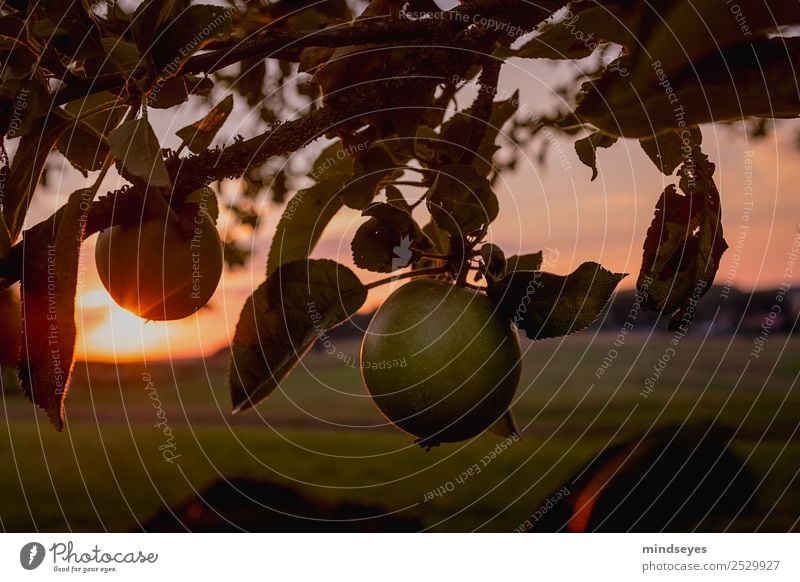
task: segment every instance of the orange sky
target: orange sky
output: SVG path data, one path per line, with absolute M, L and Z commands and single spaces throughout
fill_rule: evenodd
M 565 274 L 587 259 L 597 261 L 613 271 L 632 273 L 622 287 L 632 287 L 641 259 L 641 247 L 656 202 L 665 185 L 675 181 L 657 171 L 635 141 L 620 141 L 611 149 L 598 152 L 600 176 L 590 183 L 591 171 L 579 163 L 570 138 L 553 140 L 546 169 L 526 157 L 513 175 L 504 176 L 497 188 L 501 210 L 489 237 L 509 254 L 546 249 L 552 260 L 549 270 Z M 791 123 L 783 123 L 771 137 L 750 143 L 739 127 L 703 127 L 704 150 L 717 165 L 717 183 L 721 192 L 725 233 L 731 247 L 740 242 L 740 263 L 732 277 L 735 285 L 745 290 L 772 286 L 782 281 L 787 253 L 800 226 L 800 203 L 796 191 L 800 180 L 800 157 Z M 244 299 L 263 279 L 266 252 L 281 209 L 269 202 L 263 208 L 264 221 L 254 242 L 255 258 L 246 269 L 226 273 L 209 307 L 187 319 L 170 323 L 144 322 L 114 305 L 98 280 L 94 264 L 94 236 L 82 250 L 84 277 L 79 291 L 77 315 L 79 334 L 77 350 L 78 358 L 130 360 L 176 358 L 210 354 L 229 343 Z M 549 86 L 566 71 L 514 61 L 505 67 L 501 89 L 522 88 L 522 102 L 535 112 L 543 109 L 535 104 L 554 101 Z M 355 211 L 343 211 L 328 228 L 314 255 L 337 259 L 352 266 L 349 243 L 362 218 Z M 42 220 L 76 188 L 82 186 L 81 177 L 64 164 L 50 172 L 50 194 L 35 201 L 27 224 Z M 195 106 L 187 106 L 178 111 L 153 112 L 165 146 L 175 145 L 174 131 L 202 114 Z M 225 136 L 252 133 L 252 122 L 240 106 L 224 128 Z M 747 233 L 740 230 L 745 203 L 746 180 L 750 180 L 755 196 Z M 734 252 L 728 251 L 721 265 L 718 282 L 728 274 Z M 375 307 L 390 289 L 373 290 L 368 307 Z M 119 178 L 111 174 L 103 187 L 116 188 Z M 752 176 L 744 176 L 751 151 Z M 378 278 L 357 270 L 364 280 Z M 223 217 L 219 226 L 224 234 L 227 223 Z M 793 283 L 800 283 L 798 272 Z

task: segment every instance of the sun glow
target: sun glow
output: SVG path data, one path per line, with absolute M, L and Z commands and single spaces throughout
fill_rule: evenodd
M 168 322 L 146 321 L 118 306 L 102 287 L 81 293 L 77 302 L 77 323 L 80 331 L 76 349 L 77 358 L 122 362 L 172 358 L 193 357 L 202 353 L 210 355 L 228 341 L 208 332 L 216 318 L 211 315 L 213 311 L 204 309 L 192 316 L 178 321 Z

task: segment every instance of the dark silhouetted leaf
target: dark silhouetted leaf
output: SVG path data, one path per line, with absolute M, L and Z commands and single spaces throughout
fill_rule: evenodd
M 149 53 L 156 67 L 162 74 L 175 75 L 179 73 L 185 61 L 209 42 L 227 37 L 231 31 L 231 18 L 235 11 L 228 7 L 203 4 L 193 4 L 184 9 L 175 17 L 164 21 L 154 38 Z
M 212 108 L 206 116 L 190 125 L 183 128 L 176 132 L 177 136 L 181 138 L 191 152 L 196 153 L 200 153 L 208 148 L 231 112 L 233 107 L 233 96 L 229 94 L 219 103 Z
M 66 129 L 68 123 L 55 114 L 38 121 L 35 130 L 21 138 L 10 167 L 8 177 L 3 188 L 3 200 L 2 209 L 12 242 L 17 239 L 22 229 L 29 205 L 42 174 L 47 159 L 62 132 Z
M 57 143 L 58 150 L 67 158 L 74 167 L 83 172 L 100 170 L 109 150 L 105 139 L 121 120 L 125 113 L 127 106 L 122 102 L 117 100 L 117 96 L 109 92 L 99 92 L 66 104 L 64 109 L 78 120 L 71 128 L 63 133 Z M 85 115 L 95 109 L 109 107 L 105 111 L 88 116 Z
M 666 175 L 672 175 L 678 166 L 687 158 L 691 156 L 694 149 L 702 143 L 702 133 L 699 128 L 679 132 L 670 131 L 659 134 L 654 137 L 640 140 L 640 145 L 656 166 Z
M 347 181 L 340 195 L 345 205 L 356 210 L 363 210 L 373 201 L 385 180 L 396 178 L 402 173 L 397 164 L 383 145 L 375 145 L 356 158 L 353 165 L 353 175 Z
M 378 203 L 370 206 L 362 212 L 363 216 L 371 217 L 356 232 L 351 245 L 354 261 L 358 267 L 377 272 L 389 273 L 406 267 L 417 258 L 415 248 L 420 238 L 424 237 L 420 228 L 409 213 L 390 204 Z
M 93 194 L 91 190 L 78 190 L 71 195 L 60 216 L 60 220 L 48 219 L 48 227 L 29 231 L 23 238 L 25 257 L 21 282 L 21 294 L 23 310 L 23 338 L 19 374 L 23 389 L 28 398 L 44 410 L 58 431 L 63 428 L 63 406 L 73 362 L 76 333 L 74 310 L 78 273 L 80 247 Z
M 591 180 L 594 181 L 598 175 L 596 160 L 596 152 L 597 148 L 608 148 L 615 144 L 618 138 L 606 135 L 599 132 L 596 132 L 575 142 L 575 150 L 581 162 L 593 170 Z
M 113 156 L 119 160 L 126 171 L 136 178 L 151 186 L 166 188 L 171 186 L 171 181 L 161 154 L 161 149 L 157 138 L 147 119 L 140 118 L 127 121 L 110 133 L 108 140 Z
M 510 273 L 499 283 L 489 285 L 489 294 L 500 306 L 504 314 L 523 330 L 529 339 L 543 339 L 563 336 L 582 330 L 595 321 L 607 303 L 617 285 L 626 275 L 613 273 L 594 262 L 582 263 L 571 275 L 562 276 L 540 271 L 518 271 Z
M 643 308 L 671 313 L 675 312 L 669 326 L 673 329 L 682 322 L 685 327 L 691 321 L 694 305 L 709 289 L 719 266 L 720 259 L 727 247 L 723 235 L 719 194 L 713 180 L 714 166 L 699 150 L 679 171 L 681 194 L 673 184 L 666 188 L 656 206 L 655 214 L 644 243 L 643 261 L 637 285 L 644 297 Z
M 427 198 L 427 206 L 437 225 L 453 236 L 462 237 L 479 230 L 493 221 L 497 216 L 499 209 L 497 199 L 487 179 L 479 175 L 473 167 L 464 165 L 455 165 L 442 168 Z
M 343 206 L 339 192 L 344 180 L 341 176 L 337 176 L 306 189 L 300 190 L 288 203 L 274 235 L 269 253 L 267 267 L 267 276 L 271 274 L 282 264 L 307 258 L 320 238 L 326 226 Z
M 231 348 L 231 360 L 229 379 L 234 413 L 247 409 L 267 397 L 294 367 L 322 333 L 343 322 L 356 313 L 366 300 L 367 290 L 349 269 L 331 260 L 302 260 L 282 265 L 259 286 L 245 304 L 239 319 Z
M 543 254 L 541 250 L 540 252 L 523 255 L 514 255 L 507 258 L 507 263 L 506 272 L 521 271 L 536 271 L 540 269 L 543 261 Z

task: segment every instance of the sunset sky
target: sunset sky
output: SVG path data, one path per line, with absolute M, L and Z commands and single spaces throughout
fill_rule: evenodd
M 632 273 L 621 288 L 633 287 L 641 259 L 641 247 L 658 197 L 666 185 L 677 181 L 658 172 L 636 141 L 622 140 L 611 149 L 598 152 L 600 176 L 590 183 L 591 171 L 578 161 L 571 138 L 558 138 L 551 144 L 546 168 L 525 157 L 514 174 L 503 176 L 496 189 L 500 202 L 500 215 L 490 231 L 490 239 L 510 254 L 545 249 L 552 262 L 547 269 L 564 275 L 586 260 L 597 261 L 613 271 Z M 741 126 L 703 126 L 704 150 L 717 165 L 716 179 L 721 193 L 725 234 L 731 249 L 724 256 L 717 280 L 722 282 L 730 274 L 736 286 L 746 291 L 783 283 L 788 251 L 800 227 L 800 203 L 797 192 L 800 181 L 800 152 L 796 145 L 796 125 L 785 121 L 768 138 L 749 142 Z M 128 360 L 177 358 L 211 354 L 230 342 L 242 304 L 253 288 L 263 281 L 266 253 L 282 209 L 271 202 L 263 206 L 263 222 L 254 241 L 254 257 L 247 268 L 225 273 L 210 306 L 190 318 L 172 323 L 145 322 L 114 305 L 100 283 L 94 265 L 94 236 L 85 244 L 82 255 L 85 277 L 79 290 L 77 317 L 79 335 L 77 348 L 78 358 Z M 523 104 L 532 111 L 544 113 L 555 100 L 551 86 L 570 72 L 568 66 L 555 67 L 514 60 L 504 67 L 501 88 L 510 94 L 519 86 Z M 28 217 L 28 226 L 43 219 L 66 201 L 68 194 L 87 182 L 61 160 L 50 168 L 48 195 L 38 197 Z M 351 267 L 350 239 L 363 220 L 356 211 L 345 210 L 329 225 L 313 256 L 334 258 Z M 205 113 L 192 101 L 185 108 L 150 113 L 164 146 L 178 145 L 174 132 Z M 219 136 L 219 144 L 239 133 L 252 136 L 254 123 L 240 103 Z M 746 180 L 752 180 L 753 203 L 748 233 L 741 230 L 743 212 L 747 211 Z M 374 308 L 391 288 L 387 286 L 371 292 L 368 308 Z M 116 175 L 108 175 L 103 189 L 108 190 L 123 184 Z M 741 250 L 738 269 L 730 270 L 737 242 Z M 366 281 L 378 278 L 367 272 L 355 270 Z M 236 183 L 225 184 L 226 191 L 235 196 Z M 218 226 L 223 234 L 228 225 L 223 215 Z M 791 282 L 800 283 L 800 269 Z

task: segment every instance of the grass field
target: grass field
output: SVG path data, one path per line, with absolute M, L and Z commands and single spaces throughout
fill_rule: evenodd
M 79 362 L 67 403 L 67 428 L 58 435 L 24 397 L 6 390 L 3 396 L 4 427 L 0 435 L 0 527 L 4 530 L 136 530 L 156 512 L 190 497 L 221 477 L 245 477 L 292 484 L 311 496 L 338 503 L 348 501 L 373 504 L 420 518 L 425 528 L 436 531 L 511 531 L 527 518 L 549 494 L 611 443 L 671 423 L 714 419 L 738 430 L 732 449 L 746 457 L 759 480 L 758 519 L 738 528 L 787 529 L 800 517 L 800 442 L 796 436 L 800 419 L 800 339 L 774 335 L 758 359 L 750 356 L 752 342 L 742 339 L 687 337 L 680 342 L 646 398 L 642 388 L 669 346 L 670 336 L 629 337 L 625 345 L 615 348 L 612 336 L 581 335 L 562 341 L 541 342 L 526 353 L 522 383 L 513 410 L 524 435 L 478 473 L 444 495 L 425 503 L 426 493 L 453 480 L 495 448 L 499 438 L 487 434 L 467 443 L 438 447 L 426 453 L 414 445 L 410 437 L 387 425 L 363 391 L 357 369 L 323 353 L 311 353 L 279 390 L 256 409 L 231 417 L 226 393 L 226 358 L 117 366 Z M 612 362 L 599 379 L 594 375 L 605 359 Z M 357 345 L 337 345 L 345 353 L 356 354 Z M 167 448 L 176 456 L 171 464 L 161 455 Z M 172 439 L 162 432 L 168 425 Z

